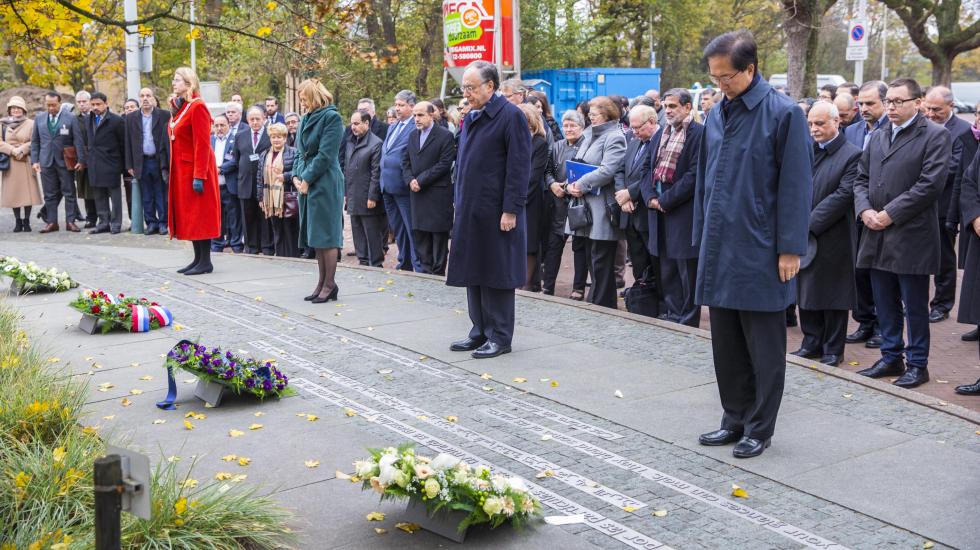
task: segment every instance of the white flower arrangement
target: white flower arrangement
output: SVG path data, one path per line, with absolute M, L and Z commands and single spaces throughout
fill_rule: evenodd
M 0 257 L 0 271 L 4 275 L 13 279 L 22 292 L 59 292 L 66 291 L 79 286 L 77 282 L 71 279 L 67 272 L 54 268 L 44 269 L 39 267 L 33 262 L 24 263 L 13 257 Z

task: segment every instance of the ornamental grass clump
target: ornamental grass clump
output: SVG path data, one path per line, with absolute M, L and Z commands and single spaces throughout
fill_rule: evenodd
M 0 394 L 0 550 L 33 549 L 63 550 L 94 547 L 93 469 L 94 460 L 106 454 L 106 445 L 94 427 L 81 427 L 86 386 L 72 381 L 57 358 L 46 358 L 19 328 L 17 315 L 0 301 L 0 388 L 5 389 Z M 255 489 L 237 484 L 215 483 L 200 486 L 188 482 L 194 463 L 186 474 L 178 475 L 176 464 L 162 459 L 152 474 L 151 503 L 154 517 L 150 521 L 123 514 L 122 549 L 139 550 L 180 548 L 237 549 L 279 548 L 295 541 L 288 525 L 292 515 L 269 498 L 256 495 Z

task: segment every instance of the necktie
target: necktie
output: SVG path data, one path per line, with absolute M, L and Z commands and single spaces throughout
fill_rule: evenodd
M 95 120 L 95 125 L 98 127 L 101 121 L 101 115 L 96 115 Z
M 634 166 L 635 167 L 640 158 L 642 153 L 645 149 L 647 142 L 645 142 L 641 141 L 636 153 L 633 164 Z
M 257 131 L 253 131 L 253 149 L 256 147 L 259 139 L 259 132 Z
M 389 148 L 392 143 L 394 143 L 404 124 L 400 122 L 395 125 L 395 128 L 393 134 L 392 132 L 391 138 L 389 141 Z

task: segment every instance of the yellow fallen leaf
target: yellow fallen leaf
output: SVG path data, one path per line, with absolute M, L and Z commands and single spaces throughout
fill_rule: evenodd
M 60 362 L 60 358 L 56 357 L 52 357 L 48 359 L 48 362 L 53 364 L 56 363 Z
M 173 327 L 175 331 L 179 331 L 184 330 L 185 327 L 182 325 L 178 323 L 174 323 L 173 326 Z
M 94 363 L 90 366 L 94 369 L 101 369 L 102 367 L 103 366 L 97 363 Z
M 214 405 L 211 404 L 206 402 L 204 405 L 205 408 L 214 408 Z
M 558 387 L 559 385 L 558 381 L 554 380 L 553 379 L 550 383 L 551 387 Z
M 341 337 L 340 340 L 341 343 L 345 343 L 345 344 L 349 342 L 349 339 L 345 337 Z
M 259 411 L 255 413 L 254 414 L 255 417 L 260 417 L 265 415 L 265 413 L 261 411 Z
M 114 387 L 115 387 L 113 383 L 109 382 L 101 383 L 98 387 L 98 391 L 101 392 L 106 392 L 110 389 Z
M 852 366 L 858 366 L 860 363 L 857 361 L 849 361 L 848 364 Z
M 94 360 L 94 357 L 92 356 L 89 356 L 85 357 L 85 359 L 86 362 L 90 362 Z
M 975 435 L 980 435 L 980 430 L 976 430 L 978 431 L 975 431 Z
M 176 455 L 172 455 L 166 458 L 169 463 L 177 462 L 180 461 L 180 457 Z
M 847 399 L 849 399 L 853 397 L 853 394 L 847 393 L 842 395 L 844 396 L 843 397 Z
M 939 402 L 938 400 L 938 405 L 943 406 L 947 406 L 948 404 L 948 402 L 940 400 Z
M 541 441 L 549 441 L 553 439 L 554 438 L 550 435 L 546 434 L 541 436 Z
M 194 479 L 187 479 L 178 484 L 180 487 L 185 488 L 193 488 L 197 487 L 198 483 L 198 480 Z
M 230 481 L 234 483 L 237 483 L 243 481 L 247 478 L 247 474 L 238 474 L 240 475 L 235 475 Z
M 115 416 L 116 415 L 108 415 L 103 417 L 104 420 L 113 420 Z
M 155 419 L 153 422 L 154 425 L 158 425 L 163 424 L 167 421 L 163 419 Z
M 667 510 L 656 510 L 651 514 L 655 517 L 664 517 L 668 514 Z
M 947 384 L 949 383 L 948 380 L 936 379 L 935 378 L 935 382 L 938 383 L 943 384 Z
M 380 369 L 376 372 L 383 375 L 391 374 L 393 373 L 393 369 L 389 368 L 385 368 L 384 369 Z
M 188 430 L 193 430 L 195 427 L 190 421 L 186 420 L 184 420 L 184 427 Z
M 451 423 L 455 423 L 458 422 L 458 417 L 454 416 L 448 416 L 447 415 L 446 420 Z
M 536 478 L 541 479 L 554 476 L 554 472 L 551 469 L 547 469 L 541 472 L 540 472 L 535 475 Z
M 230 462 L 234 461 L 238 459 L 237 455 L 233 454 L 229 454 L 222 457 L 221 456 L 221 460 L 228 462 Z
M 419 358 L 420 361 L 424 361 L 428 359 L 429 357 L 426 355 L 420 355 Z
M 295 416 L 302 418 L 307 416 L 308 413 L 296 413 Z
M 320 418 L 317 416 L 312 414 L 308 414 L 306 417 L 307 421 L 312 422 L 316 421 Z
M 262 424 L 254 423 L 249 426 L 249 430 L 253 430 L 251 431 L 262 429 L 263 427 L 263 425 Z
M 527 379 L 522 377 L 515 377 L 513 380 L 513 382 L 518 383 L 526 383 L 527 381 Z
M 143 381 L 148 381 L 153 380 L 153 376 L 149 375 L 146 375 L 139 378 Z
M 737 485 L 733 483 L 731 495 L 735 497 L 747 499 L 748 498 L 748 494 L 744 489 Z
M 413 523 L 400 522 L 395 524 L 395 528 L 399 529 L 409 534 L 413 533 L 421 528 L 421 526 L 417 524 Z
M 493 378 L 491 374 L 489 373 L 485 373 L 481 374 L 480 378 L 485 380 L 489 380 Z
M 134 367 L 139 367 L 140 365 L 140 363 L 138 362 L 133 362 L 129 364 L 131 365 L 129 366 Z
M 630 513 L 634 512 L 637 508 L 632 506 L 625 506 L 622 508 L 625 512 Z
M 241 436 L 244 435 L 244 432 L 235 429 L 231 429 L 229 432 L 229 436 L 233 438 L 236 438 Z
M 389 285 L 393 285 L 395 281 L 393 279 L 389 279 L 387 280 L 386 280 L 385 284 Z
M 599 487 L 599 483 L 591 480 L 588 480 L 585 482 L 588 487 L 594 488 Z
M 143 390 L 139 389 L 131 389 L 129 393 L 132 395 L 139 395 L 143 393 Z
M 54 462 L 58 463 L 62 462 L 65 457 L 67 453 L 64 447 L 59 447 L 52 450 L 52 455 Z
M 367 521 L 384 521 L 385 517 L 385 514 L 380 512 L 371 512 L 366 515 Z
M 251 459 L 246 457 L 240 457 L 238 460 L 238 464 L 243 467 L 247 466 L 251 463 Z
M 419 420 L 424 421 L 428 420 L 428 417 L 424 415 L 418 415 L 417 418 Z
M 484 386 L 483 385 L 482 390 L 488 392 L 493 392 L 494 390 L 495 389 L 489 386 Z
M 934 543 L 931 541 L 926 540 L 923 544 L 923 549 L 926 550 L 932 549 L 934 547 Z
M 254 301 L 262 302 L 263 300 L 264 299 L 260 296 L 256 296 L 254 299 L 256 300 Z
M 335 477 L 336 479 L 345 480 L 349 480 L 353 478 L 350 475 L 340 471 L 341 470 L 336 470 L 335 473 Z M 311 461 L 306 461 L 309 462 L 313 462 Z
M 387 530 L 383 528 L 374 528 L 375 532 L 380 535 L 386 534 L 387 532 Z
M 385 287 L 378 287 L 377 290 L 379 292 L 383 292 L 385 291 Z
M 343 411 L 347 417 L 352 417 L 356 416 L 357 413 L 353 409 L 347 408 Z
M 218 481 L 223 481 L 228 480 L 232 478 L 232 474 L 228 472 L 219 472 L 215 474 L 214 479 Z
M 94 435 L 97 431 L 100 428 L 97 426 L 85 426 L 81 431 L 87 435 Z

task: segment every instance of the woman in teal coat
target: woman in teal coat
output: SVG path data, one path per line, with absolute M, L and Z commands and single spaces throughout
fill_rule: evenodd
M 330 93 L 316 78 L 302 82 L 298 90 L 301 105 L 307 112 L 300 123 L 295 144 L 297 152 L 293 167 L 293 181 L 299 193 L 299 248 L 315 248 L 319 274 L 318 283 L 313 293 L 304 299 L 316 304 L 338 299 L 338 291 L 335 276 L 338 259 L 338 250 L 343 245 L 343 221 L 344 181 L 337 154 L 344 131 L 343 123 Z

